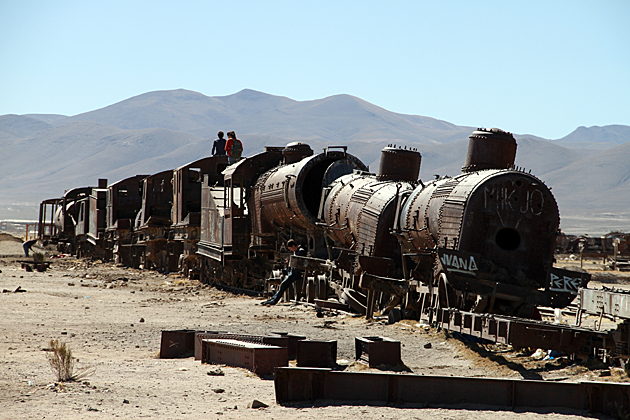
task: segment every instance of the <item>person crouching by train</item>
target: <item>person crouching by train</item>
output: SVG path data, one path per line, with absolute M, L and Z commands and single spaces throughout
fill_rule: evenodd
M 232 164 L 239 160 L 240 160 L 242 153 L 243 149 L 242 142 L 238 139 L 237 139 L 234 131 L 227 132 L 228 139 L 225 146 L 225 150 L 228 156 L 228 164 Z
M 29 257 L 29 251 L 32 251 L 32 247 L 36 244 L 38 240 L 36 239 L 32 239 L 34 240 L 29 240 L 24 242 L 23 245 L 23 249 L 26 257 Z
M 295 268 L 292 268 L 288 276 L 281 282 L 279 289 L 270 299 L 261 302 L 262 305 L 273 305 L 277 304 L 283 294 L 292 284 L 303 276 L 303 271 Z M 297 244 L 293 239 L 290 239 L 286 245 L 289 250 L 296 256 L 307 256 L 307 252 L 302 246 Z
M 226 139 L 224 139 L 224 135 L 223 131 L 219 131 L 217 135 L 219 137 L 214 141 L 212 149 L 212 156 L 222 156 L 226 155 L 226 151 L 225 149 L 226 143 Z

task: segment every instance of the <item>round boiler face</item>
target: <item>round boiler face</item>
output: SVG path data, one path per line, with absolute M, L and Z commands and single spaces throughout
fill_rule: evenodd
M 556 201 L 548 187 L 538 179 L 528 174 L 515 171 L 500 171 L 474 186 L 470 194 L 462 222 L 462 228 L 458 249 L 479 253 L 512 275 L 516 276 L 522 273 L 539 283 L 543 282 L 547 267 L 552 262 L 557 230 L 559 226 L 559 215 Z

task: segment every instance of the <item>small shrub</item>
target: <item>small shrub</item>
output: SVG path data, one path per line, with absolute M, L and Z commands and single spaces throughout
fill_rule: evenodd
M 45 255 L 42 253 L 38 252 L 34 252 L 33 255 L 33 261 L 36 263 L 43 263 L 45 259 Z
M 57 381 L 63 382 L 73 380 L 74 361 L 71 350 L 67 347 L 65 343 L 61 343 L 57 340 L 50 340 L 50 351 L 47 356 L 52 370 L 57 376 Z
M 62 343 L 57 340 L 51 340 L 49 351 L 47 357 L 50 364 L 51 368 L 56 375 L 59 382 L 77 381 L 85 378 L 91 375 L 95 372 L 95 368 L 89 367 L 90 366 L 75 371 L 74 366 L 74 358 L 72 357 L 72 353 L 65 343 Z

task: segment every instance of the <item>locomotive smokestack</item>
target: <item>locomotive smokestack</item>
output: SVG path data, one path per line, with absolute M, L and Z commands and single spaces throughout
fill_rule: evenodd
M 421 162 L 421 154 L 414 149 L 402 149 L 389 146 L 382 149 L 379 171 L 377 178 L 379 181 L 392 180 L 396 180 L 413 182 L 417 181 L 419 174 Z
M 313 155 L 313 151 L 309 145 L 304 143 L 298 142 L 293 142 L 286 145 L 282 152 L 284 159 L 284 164 L 289 164 L 297 162 L 301 160 L 306 157 Z
M 469 143 L 466 160 L 461 172 L 473 172 L 478 170 L 491 169 L 508 169 L 514 165 L 516 153 L 517 145 L 516 141 L 511 133 L 495 128 L 486 129 L 480 127 L 469 136 Z

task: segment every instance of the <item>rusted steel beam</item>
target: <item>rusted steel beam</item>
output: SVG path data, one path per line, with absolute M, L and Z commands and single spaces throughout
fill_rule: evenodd
M 591 354 L 593 349 L 610 349 L 614 348 L 614 342 L 608 333 L 600 332 L 572 326 L 505 316 L 472 313 L 449 309 L 439 309 L 437 313 L 437 322 L 444 329 L 470 335 L 498 343 L 507 344 L 517 347 L 531 347 L 556 350 L 571 354 L 586 355 Z
M 195 360 L 201 360 L 202 354 L 202 341 L 205 339 L 211 339 L 234 340 L 256 344 L 263 344 L 289 348 L 290 342 L 290 338 L 287 336 L 273 335 L 266 336 L 224 332 L 212 331 L 197 331 L 195 334 L 194 350 Z
M 160 358 L 183 358 L 193 356 L 195 347 L 195 330 L 182 329 L 182 330 L 162 330 L 160 353 Z
M 275 368 L 279 367 L 288 366 L 288 349 L 284 347 L 266 345 L 227 339 L 226 340 L 204 339 L 202 342 L 202 363 L 221 364 L 246 368 L 261 376 L 266 375 L 273 374 Z
M 274 380 L 276 399 L 279 404 L 304 401 L 325 400 L 390 403 L 402 404 L 408 403 L 463 405 L 485 405 L 508 411 L 518 408 L 562 408 L 574 410 L 584 410 L 593 413 L 611 414 L 630 410 L 630 384 L 593 382 L 568 383 L 522 380 L 432 376 L 400 374 L 340 372 L 329 369 L 301 368 L 287 368 L 276 368 Z
M 367 320 L 369 320 L 373 319 L 374 307 L 375 309 L 376 301 L 376 296 L 377 292 L 373 290 L 369 290 L 367 291 L 366 304 L 366 314 L 365 316 Z
M 382 277 L 364 272 L 361 274 L 359 286 L 364 289 L 372 290 L 396 295 L 404 295 L 409 290 L 409 282 L 404 280 Z
M 297 342 L 297 366 L 306 367 L 322 367 L 326 368 L 336 366 L 337 352 L 337 341 L 301 340 Z
M 320 272 L 326 272 L 330 271 L 333 266 L 332 262 L 324 259 L 302 256 L 290 255 L 289 265 L 290 267 L 299 269 Z
M 345 288 L 341 296 L 341 300 L 344 301 L 354 310 L 358 313 L 363 315 L 367 314 L 367 297 L 361 293 L 353 289 L 349 288 Z
M 373 336 L 371 337 L 355 337 L 355 351 L 356 359 L 365 362 L 371 367 L 383 365 L 388 365 L 393 366 L 402 365 L 401 354 L 401 347 L 400 342 L 384 337 Z
M 350 312 L 350 307 L 346 304 L 338 302 L 326 300 L 318 299 L 314 299 L 314 304 L 319 307 L 324 308 L 340 310 L 346 311 Z

